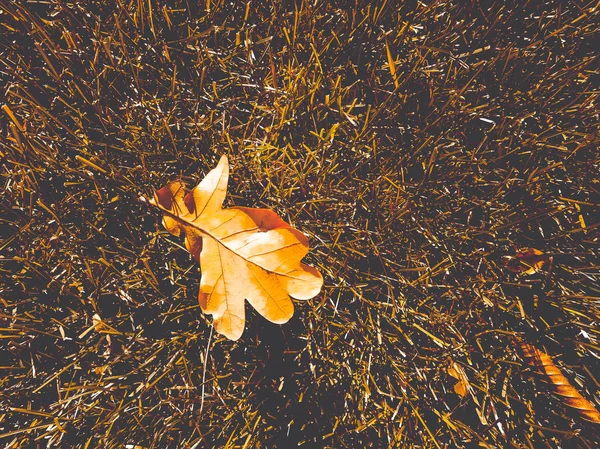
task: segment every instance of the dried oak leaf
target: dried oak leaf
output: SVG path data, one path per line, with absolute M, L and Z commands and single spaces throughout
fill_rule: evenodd
M 510 271 L 526 275 L 534 274 L 542 269 L 544 265 L 549 259 L 543 252 L 534 248 L 529 248 L 519 251 L 514 257 L 510 256 L 506 258 L 505 267 Z
M 572 386 L 568 380 L 554 363 L 549 355 L 528 343 L 521 343 L 521 347 L 523 355 L 527 362 L 536 372 L 539 375 L 547 381 L 555 395 L 560 399 L 562 403 L 571 408 L 583 419 L 596 424 L 600 424 L 600 413 L 596 407 L 588 400 L 582 396 L 576 388 Z
M 281 324 L 286 322 L 292 317 L 294 309 L 290 296 L 300 300 L 311 299 L 319 293 L 323 283 L 322 275 L 313 267 L 301 263 L 301 259 L 307 254 L 309 246 L 307 237 L 284 221 L 271 210 L 242 207 L 222 208 L 227 188 L 229 168 L 227 157 L 222 156 L 217 166 L 191 192 L 186 192 L 184 183 L 174 182 L 155 192 L 152 204 L 158 206 L 163 212 L 163 224 L 168 231 L 177 236 L 184 231 L 186 248 L 201 265 L 201 279 L 199 295 L 199 302 L 203 312 L 213 315 L 215 330 L 233 341 L 239 339 L 243 332 L 245 324 L 245 298 L 264 317 L 271 322 Z

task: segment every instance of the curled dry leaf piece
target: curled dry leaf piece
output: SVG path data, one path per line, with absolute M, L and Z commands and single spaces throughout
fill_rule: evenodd
M 323 283 L 322 275 L 313 267 L 301 263 L 301 259 L 307 254 L 309 246 L 306 236 L 292 227 L 271 210 L 240 207 L 223 209 L 222 204 L 226 195 L 229 167 L 227 157 L 222 156 L 216 168 L 209 172 L 199 185 L 188 193 L 181 182 L 174 182 L 155 192 L 152 204 L 158 206 L 163 212 L 163 224 L 168 231 L 177 236 L 184 231 L 186 248 L 201 265 L 201 278 L 199 302 L 204 313 L 213 315 L 215 329 L 229 339 L 236 340 L 242 335 L 245 324 L 245 298 L 264 317 L 274 323 L 285 323 L 292 317 L 294 308 L 290 297 L 303 300 L 310 299 L 319 293 Z
M 467 376 L 462 366 L 455 362 L 456 361 L 451 361 L 447 368 L 447 373 L 458 381 L 453 386 L 455 393 L 464 398 L 471 387 Z
M 513 257 L 508 257 L 505 263 L 505 267 L 510 271 L 527 275 L 533 274 L 541 270 L 544 264 L 548 261 L 548 257 L 542 251 L 532 248 L 527 248 L 527 249 L 520 251 Z
M 594 405 L 588 400 L 583 397 L 569 382 L 558 367 L 554 364 L 550 356 L 528 343 L 522 343 L 521 347 L 524 356 L 530 366 L 550 384 L 553 391 L 559 398 L 563 404 L 575 410 L 582 419 L 593 423 L 600 424 L 600 413 Z

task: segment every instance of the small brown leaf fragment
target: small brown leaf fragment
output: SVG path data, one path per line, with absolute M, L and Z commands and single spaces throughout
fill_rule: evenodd
M 302 300 L 310 299 L 320 292 L 323 282 L 322 275 L 314 268 L 300 262 L 309 249 L 307 237 L 284 221 L 271 210 L 240 207 L 223 209 L 222 204 L 226 196 L 229 168 L 227 157 L 222 156 L 216 168 L 210 171 L 197 187 L 188 192 L 182 182 L 174 182 L 156 192 L 150 203 L 163 210 L 163 225 L 172 235 L 179 236 L 182 230 L 185 235 L 185 247 L 200 264 L 202 273 L 198 300 L 203 312 L 213 315 L 215 330 L 232 340 L 240 339 L 245 326 L 245 299 L 269 321 L 280 324 L 287 322 L 293 314 L 294 308 L 290 297 Z
M 108 371 L 109 375 L 111 372 L 111 366 L 107 364 L 103 365 L 101 365 L 96 367 L 93 369 L 94 373 L 98 375 L 102 375 L 106 372 Z
M 534 370 L 539 375 L 550 385 L 553 392 L 563 404 L 572 409 L 584 420 L 600 425 L 600 413 L 592 403 L 581 395 L 577 389 L 571 385 L 567 378 L 563 375 L 561 370 L 554 364 L 551 357 L 547 354 L 528 343 L 522 343 L 521 347 L 523 355 L 527 362 Z
M 463 398 L 465 397 L 467 393 L 470 386 L 467 376 L 463 368 L 459 364 L 452 360 L 447 368 L 447 373 L 454 378 L 458 380 L 457 381 L 453 388 L 456 393 Z
M 518 252 L 514 257 L 510 256 L 506 258 L 505 267 L 510 271 L 524 275 L 529 275 L 534 274 L 542 269 L 544 265 L 549 259 L 543 252 L 534 248 L 528 248 Z

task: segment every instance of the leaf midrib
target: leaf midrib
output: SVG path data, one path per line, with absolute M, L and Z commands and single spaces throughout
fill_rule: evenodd
M 170 211 L 159 205 L 159 207 L 161 210 L 172 218 L 184 224 L 192 227 L 196 229 L 205 235 L 209 237 L 228 250 L 248 263 L 268 272 L 287 277 L 293 279 L 301 280 L 301 278 L 291 276 L 287 273 L 282 273 L 274 271 L 269 270 L 263 267 L 257 263 L 241 255 L 234 250 L 230 248 L 218 238 L 208 231 L 205 230 L 193 222 L 186 220 Z M 282 248 L 296 245 L 302 243 L 298 242 L 298 243 L 292 245 L 288 245 Z M 250 231 L 245 229 L 244 231 L 240 231 L 240 233 Z M 202 215 L 199 215 L 195 218 L 198 218 Z M 259 229 L 258 225 L 255 229 Z M 259 230 L 258 232 L 264 232 Z M 268 254 L 267 252 L 262 254 Z

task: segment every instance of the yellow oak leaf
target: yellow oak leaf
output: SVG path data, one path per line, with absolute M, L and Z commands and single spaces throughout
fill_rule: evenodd
M 290 297 L 301 300 L 311 299 L 319 293 L 324 281 L 318 270 L 300 262 L 309 250 L 308 237 L 292 227 L 271 210 L 242 207 L 222 208 L 227 189 L 229 168 L 227 157 L 222 156 L 217 166 L 192 190 L 187 192 L 183 183 L 174 182 L 157 191 L 150 203 L 163 210 L 163 224 L 170 233 L 177 236 L 184 231 L 186 248 L 201 265 L 201 279 L 199 295 L 199 302 L 203 312 L 213 315 L 215 330 L 231 340 L 240 339 L 245 326 L 245 299 L 262 315 L 271 322 L 281 324 L 287 322 L 293 315 L 294 307 Z

